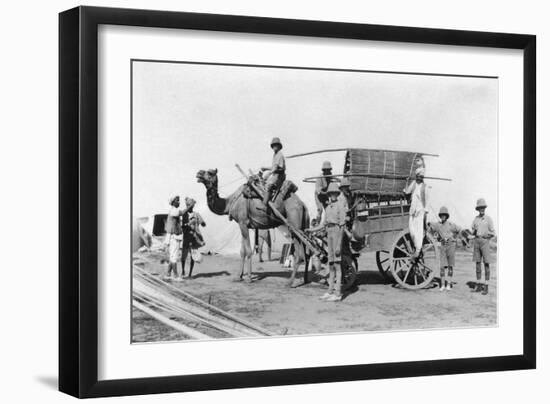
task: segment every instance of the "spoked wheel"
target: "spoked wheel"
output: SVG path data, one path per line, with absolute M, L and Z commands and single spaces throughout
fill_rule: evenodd
M 391 267 L 391 257 L 389 251 L 385 250 L 376 251 L 376 263 L 379 271 L 383 277 L 387 282 L 393 282 L 394 280 L 390 269 Z
M 357 260 L 353 256 L 347 255 L 343 255 L 341 260 L 342 278 L 342 291 L 349 290 L 354 285 L 357 277 L 358 267 Z
M 393 245 L 391 256 L 390 269 L 393 276 L 396 282 L 403 287 L 409 289 L 419 289 L 424 288 L 430 285 L 439 267 L 439 252 L 436 246 L 434 238 L 428 234 L 425 235 L 423 242 L 422 250 L 417 258 L 412 258 L 414 251 L 414 245 L 410 234 L 408 230 L 401 232 Z

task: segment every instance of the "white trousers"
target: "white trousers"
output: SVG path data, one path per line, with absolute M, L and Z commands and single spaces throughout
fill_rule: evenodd
M 411 234 L 412 240 L 416 251 L 421 251 L 424 235 L 424 212 L 420 212 L 415 215 L 409 215 L 409 230 Z
M 180 259 L 181 258 L 180 253 L 180 246 L 181 238 L 178 236 L 171 234 L 167 234 L 167 238 L 166 243 L 168 244 L 168 248 L 169 262 L 172 263 L 177 263 Z

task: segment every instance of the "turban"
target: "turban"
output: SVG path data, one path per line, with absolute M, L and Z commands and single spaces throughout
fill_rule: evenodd
M 415 174 L 418 176 L 423 176 L 425 175 L 425 171 L 424 167 L 420 167 L 416 169 Z

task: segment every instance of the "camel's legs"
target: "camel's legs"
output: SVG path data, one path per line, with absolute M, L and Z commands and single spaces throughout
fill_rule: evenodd
M 264 239 L 260 237 L 258 243 L 257 250 L 259 258 L 259 262 L 263 262 L 263 256 L 262 258 L 263 250 Z
M 241 244 L 241 270 L 240 277 L 242 277 L 245 269 L 245 264 L 247 267 L 247 276 L 250 281 L 252 277 L 252 259 L 253 251 L 250 244 L 250 240 L 249 233 L 248 229 L 246 225 L 240 225 L 241 233 L 242 237 Z
M 303 260 L 304 260 L 305 256 L 304 248 L 302 244 L 299 239 L 293 239 L 294 249 L 294 263 L 292 271 L 290 278 L 288 282 L 288 286 L 293 287 L 299 286 L 294 284 L 295 278 L 299 267 Z M 304 276 L 304 285 L 307 281 L 307 267 Z
M 246 255 L 244 243 L 245 243 L 244 238 L 243 236 L 241 239 L 241 245 L 240 254 L 241 258 L 240 267 L 240 273 L 236 276 L 236 280 L 241 280 L 243 276 L 244 272 L 245 258 Z
M 263 248 L 264 244 L 267 245 L 267 251 L 268 261 L 271 261 L 272 257 L 271 252 L 272 252 L 271 247 L 271 243 L 270 238 L 266 239 L 259 237 L 258 245 L 258 249 L 259 261 L 263 263 L 263 256 L 262 258 L 263 252 Z
M 272 257 L 271 237 L 272 236 L 269 236 L 268 240 L 266 240 L 267 249 L 268 261 L 271 261 Z

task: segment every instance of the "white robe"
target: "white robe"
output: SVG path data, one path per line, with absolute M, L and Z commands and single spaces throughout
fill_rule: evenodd
M 423 183 L 419 186 L 416 182 L 412 182 L 405 190 L 405 193 L 411 194 L 411 205 L 409 213 L 409 229 L 416 252 L 421 250 L 424 236 L 424 216 L 426 211 L 427 199 L 426 185 Z

